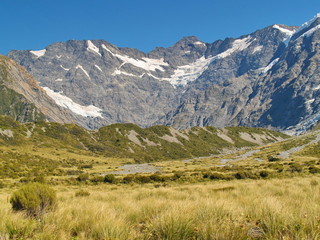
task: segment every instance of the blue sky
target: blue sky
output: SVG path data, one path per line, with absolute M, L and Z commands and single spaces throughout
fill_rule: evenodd
M 312 18 L 316 13 L 320 12 L 320 0 L 271 0 L 267 1 L 251 0 L 147 0 L 2 0 L 0 7 L 1 12 L 0 16 L 2 32 L 0 40 L 0 54 L 6 54 L 13 49 L 39 50 L 54 42 L 75 39 L 79 40 L 90 39 L 103 39 L 121 47 L 132 47 L 147 52 L 158 46 L 167 47 L 172 45 L 183 37 L 193 35 L 206 42 L 211 42 L 228 37 L 236 37 L 273 24 L 300 25 Z

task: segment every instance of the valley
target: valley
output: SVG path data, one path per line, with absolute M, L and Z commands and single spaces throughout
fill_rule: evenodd
M 147 53 L 131 48 L 119 47 L 104 40 L 71 40 L 53 43 L 41 50 L 12 50 L 5 56 L 0 56 L 0 240 L 176 240 L 307 239 L 320 239 L 320 132 L 319 127 L 320 87 L 320 13 L 300 27 L 275 24 L 235 38 L 227 38 L 208 43 L 193 36 L 183 38 L 169 48 L 158 47 Z

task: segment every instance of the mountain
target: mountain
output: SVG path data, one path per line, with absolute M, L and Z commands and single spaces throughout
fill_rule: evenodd
M 98 128 L 106 124 L 131 122 L 145 127 L 157 124 L 169 125 L 179 129 L 197 126 L 211 126 L 221 127 L 235 125 L 266 127 L 297 132 L 305 131 L 319 119 L 317 94 L 319 87 L 318 72 L 319 19 L 320 15 L 317 16 L 299 28 L 282 25 L 273 25 L 238 38 L 228 38 L 210 43 L 205 43 L 195 37 L 185 37 L 170 48 L 158 48 L 146 54 L 135 49 L 117 47 L 103 40 L 70 41 L 55 43 L 39 51 L 11 51 L 8 56 L 26 68 L 35 78 L 53 100 L 59 105 L 69 110 L 90 128 Z

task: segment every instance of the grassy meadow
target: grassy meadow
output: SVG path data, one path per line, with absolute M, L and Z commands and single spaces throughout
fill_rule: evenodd
M 186 239 L 236 239 L 320 239 L 320 176 L 315 176 L 260 180 L 250 180 L 218 181 L 199 183 L 186 183 L 180 184 L 174 183 L 163 186 L 152 184 L 145 184 L 117 185 L 107 184 L 92 186 L 67 186 L 60 185 L 54 187 L 58 194 L 58 205 L 55 211 L 44 214 L 39 220 L 25 216 L 23 212 L 13 212 L 9 200 L 12 189 L 5 188 L 1 190 L 0 206 L 0 239 L 55 239 L 59 240 L 70 239 L 165 239 L 179 240 Z
M 14 239 L 101 240 L 143 239 L 150 240 L 189 240 L 203 239 L 207 240 L 252 239 L 311 240 L 320 239 L 320 148 L 317 133 L 291 138 L 282 134 L 262 129 L 253 129 L 241 127 L 219 129 L 211 128 L 195 128 L 179 132 L 171 128 L 159 126 L 143 129 L 131 124 L 109 126 L 96 131 L 88 131 L 73 125 L 63 125 L 42 122 L 24 125 L 6 118 L 0 125 L 0 240 Z M 28 215 L 26 211 L 13 211 L 10 201 L 12 194 L 22 187 L 34 182 L 47 184 L 57 192 L 57 205 L 49 211 L 36 215 Z M 151 173 L 135 173 L 115 174 L 126 164 L 137 164 L 141 162 L 158 170 Z

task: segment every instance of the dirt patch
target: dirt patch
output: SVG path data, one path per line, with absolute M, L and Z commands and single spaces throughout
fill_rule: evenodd
M 128 135 L 127 136 L 129 140 L 138 145 L 141 147 L 143 147 L 143 146 L 140 141 L 137 137 L 139 134 L 133 130 L 130 130 Z
M 254 143 L 259 145 L 263 145 L 270 141 L 273 141 L 273 139 L 269 139 L 268 136 L 254 133 L 251 134 L 242 132 L 240 134 L 240 138 L 241 138 L 246 141 Z
M 110 173 L 107 174 L 115 174 L 120 175 L 125 174 L 148 173 L 152 173 L 161 172 L 160 169 L 150 164 L 146 163 L 144 164 L 129 164 L 121 166 L 120 167 L 122 170 L 110 172 Z
M 163 135 L 165 136 L 159 137 L 162 139 L 169 142 L 173 143 L 177 143 L 183 145 L 175 136 Z
M 11 138 L 13 137 L 13 132 L 11 130 L 7 129 L 4 130 L 0 129 L 0 134 L 8 137 Z
M 175 137 L 179 136 L 187 140 L 189 140 L 189 137 L 186 135 L 173 128 L 170 128 L 170 130 L 171 134 Z
M 146 138 L 142 138 L 143 140 L 147 145 L 148 146 L 160 146 L 160 144 L 154 143 L 156 142 L 150 141 L 150 140 Z
M 227 135 L 228 131 L 229 130 L 224 129 L 220 129 L 219 131 L 218 129 L 217 135 L 218 137 L 232 144 L 236 143 Z

